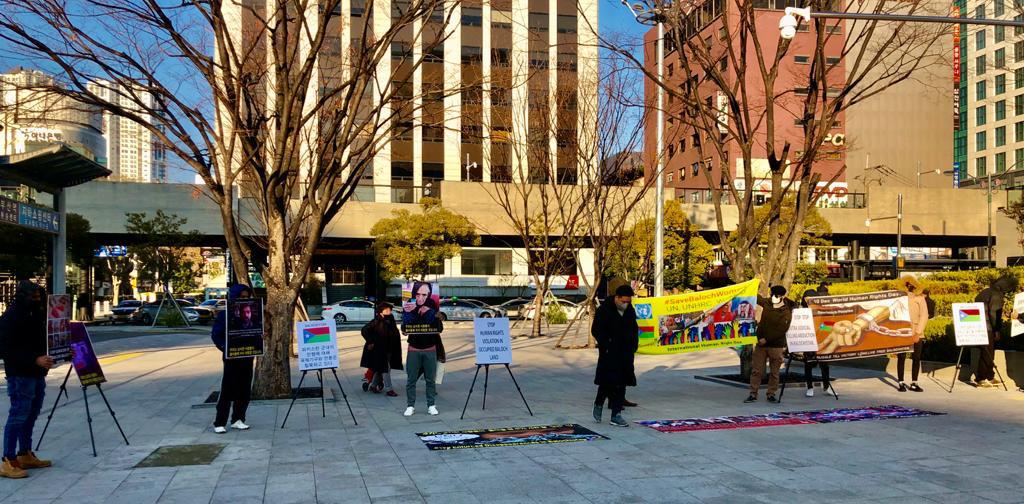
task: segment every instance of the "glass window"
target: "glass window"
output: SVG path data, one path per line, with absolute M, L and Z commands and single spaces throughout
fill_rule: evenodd
M 995 173 L 1003 173 L 1006 169 L 1006 153 L 997 153 L 995 156 Z
M 981 80 L 976 83 L 976 100 L 982 100 L 986 98 L 986 80 Z
M 985 8 L 983 3 L 982 5 L 978 5 L 975 10 L 975 18 L 978 19 L 985 19 Z
M 979 126 L 986 124 L 987 120 L 986 106 L 981 106 L 976 108 L 976 125 Z
M 986 45 L 986 33 L 985 29 L 979 29 L 975 35 L 976 46 L 976 50 L 980 50 L 985 49 Z
M 461 24 L 464 26 L 482 26 L 483 22 L 482 9 L 475 7 L 462 7 L 461 12 Z
M 542 31 L 544 32 L 548 31 L 548 19 L 549 17 L 547 13 L 539 13 L 531 12 L 529 15 L 529 29 L 535 31 Z
M 975 177 L 982 177 L 986 175 L 986 157 L 980 157 L 975 159 Z
M 1024 27 L 1019 26 L 1015 26 L 1014 29 L 1014 34 L 1017 36 L 1024 35 Z M 1014 16 L 1014 20 L 1020 22 L 1020 21 L 1024 21 L 1024 15 L 1020 14 Z
M 997 95 L 1005 93 L 1006 89 L 1006 74 L 1000 74 L 995 77 L 995 89 L 994 93 Z
M 1005 48 L 1000 48 L 995 51 L 995 55 L 994 68 L 1005 68 Z
M 994 42 L 999 43 L 1005 41 L 1005 26 L 994 26 Z
M 1014 61 L 1019 62 L 1024 61 L 1024 41 L 1018 41 L 1014 43 Z
M 999 121 L 1005 119 L 1006 115 L 1006 104 L 1005 100 L 1001 100 L 995 103 L 995 120 Z
M 491 61 L 492 66 L 506 67 L 510 66 L 510 49 L 506 48 L 492 48 Z
M 986 59 L 986 55 L 981 55 L 976 58 L 976 75 L 984 75 L 987 69 Z
M 1005 146 L 1006 142 L 1006 130 L 1005 126 L 1002 126 L 995 129 L 995 147 L 1000 147 Z
M 491 26 L 495 29 L 511 29 L 512 25 L 511 19 L 512 19 L 510 11 L 506 11 L 495 9 L 492 12 Z
M 1015 142 L 1024 142 L 1024 122 L 1017 122 L 1014 126 L 1014 136 Z
M 994 0 L 994 17 L 1002 17 L 1005 13 L 1005 9 L 1004 0 Z
M 1014 156 L 1014 163 L 1011 167 L 1011 169 L 1016 170 L 1021 169 L 1022 166 L 1024 166 L 1024 148 L 1015 149 Z
M 976 133 L 976 146 L 975 150 L 980 151 L 987 149 L 987 136 L 985 131 L 981 131 Z
M 557 27 L 558 33 L 577 33 L 577 17 L 573 15 L 557 15 Z
M 465 64 L 479 64 L 482 60 L 482 49 L 477 46 L 471 46 L 463 45 L 461 48 L 461 61 Z
M 1014 85 L 1015 89 L 1024 88 L 1024 67 L 1021 67 L 1014 70 L 1014 81 L 1015 79 Z
M 810 60 L 810 56 L 803 55 L 803 56 L 799 55 L 795 55 L 794 58 L 794 62 L 798 64 L 809 64 Z
M 486 250 L 462 249 L 461 269 L 463 275 L 508 275 L 512 273 L 512 250 Z

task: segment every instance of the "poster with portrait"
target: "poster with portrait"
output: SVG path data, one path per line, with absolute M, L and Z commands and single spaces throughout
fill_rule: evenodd
M 439 316 L 440 310 L 440 289 L 436 283 L 416 281 L 405 283 L 402 290 L 403 330 L 406 334 L 415 334 L 436 333 L 440 332 L 441 325 Z
M 73 366 L 82 386 L 96 385 L 107 382 L 91 342 L 86 326 L 78 322 L 73 322 L 69 324 L 70 332 L 70 347 L 74 349 L 72 361 Z
M 816 359 L 820 361 L 851 359 L 911 351 L 914 341 L 909 312 L 909 300 L 906 291 L 881 291 L 859 294 L 812 297 L 806 300 L 812 311 L 818 348 Z
M 55 365 L 71 361 L 71 353 L 69 325 L 71 316 L 71 299 L 69 295 L 63 294 L 61 295 L 49 295 L 47 299 L 46 331 L 47 337 L 47 355 L 53 358 Z
M 757 302 L 758 280 L 753 280 L 722 288 L 667 296 L 636 299 L 633 303 L 639 327 L 639 341 L 638 354 L 670 354 L 699 351 L 750 344 L 756 341 L 756 326 L 755 317 Z
M 225 358 L 229 359 L 262 356 L 264 352 L 264 333 L 263 300 L 259 298 L 253 299 L 243 299 L 229 300 L 227 304 L 225 321 L 226 325 L 226 333 Z
M 299 366 L 299 371 L 339 368 L 339 355 L 337 343 L 336 325 L 332 317 L 325 320 L 295 321 L 295 328 Z

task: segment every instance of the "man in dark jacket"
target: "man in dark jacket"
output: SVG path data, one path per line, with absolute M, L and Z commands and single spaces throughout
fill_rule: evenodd
M 790 325 L 795 302 L 785 297 L 787 290 L 781 285 L 772 286 L 770 291 L 771 297 L 767 299 L 763 298 L 758 298 L 757 319 L 757 333 L 758 340 L 753 353 L 753 367 L 750 378 L 750 393 L 744 403 L 757 402 L 758 392 L 764 372 L 766 358 L 769 362 L 770 374 L 768 383 L 767 398 L 768 402 L 773 403 L 778 402 L 775 395 L 778 388 L 780 371 L 786 346 L 786 333 Z
M 994 344 L 1001 339 L 1001 329 L 1003 321 L 1003 307 L 1006 295 L 1016 290 L 1017 286 L 1017 281 L 1015 277 L 1004 275 L 993 282 L 991 286 L 978 293 L 974 301 L 984 303 L 988 337 L 988 345 L 981 347 L 978 365 L 975 375 L 977 386 L 981 388 L 988 388 L 996 386 L 1001 382 L 995 378 L 994 361 Z
M 636 379 L 634 371 L 634 355 L 638 347 L 638 328 L 635 311 L 630 301 L 634 293 L 630 286 L 624 285 L 617 288 L 614 296 L 605 299 L 597 311 L 592 327 L 592 334 L 596 340 L 599 354 L 594 382 L 598 387 L 593 414 L 595 421 L 601 422 L 604 403 L 607 398 L 612 414 L 610 424 L 614 426 L 628 427 L 628 423 L 621 417 L 626 386 L 636 386 Z
M 0 477 L 23 478 L 29 476 L 25 469 L 49 467 L 52 462 L 38 459 L 31 450 L 34 425 L 40 413 L 45 391 L 45 377 L 54 364 L 53 359 L 47 355 L 46 326 L 46 294 L 43 288 L 29 281 L 22 281 L 18 286 L 14 302 L 0 318 L 0 338 L 7 379 L 7 392 L 10 399 L 10 408 L 4 432 L 2 465 L 0 469 Z
M 361 333 L 365 341 L 359 365 L 372 371 L 372 378 L 370 382 L 364 385 L 364 390 L 371 390 L 376 394 L 387 388 L 387 395 L 391 397 L 398 396 L 393 389 L 390 373 L 391 369 L 402 370 L 401 339 L 397 325 L 392 313 L 393 305 L 385 301 L 381 301 L 376 304 L 376 312 L 374 320 L 368 323 L 362 328 Z
M 223 371 L 221 389 L 216 408 L 216 415 L 214 425 L 214 432 L 222 434 L 227 432 L 228 418 L 230 412 L 231 420 L 231 427 L 238 430 L 246 430 L 251 427 L 245 423 L 247 409 L 251 396 L 254 358 L 250 357 L 226 359 L 224 354 L 226 341 L 226 314 L 231 305 L 226 309 L 218 312 L 212 326 L 211 338 L 216 346 L 221 352 L 223 364 Z M 244 284 L 235 284 L 229 288 L 228 300 L 233 301 L 237 299 L 248 299 L 252 297 L 252 290 Z

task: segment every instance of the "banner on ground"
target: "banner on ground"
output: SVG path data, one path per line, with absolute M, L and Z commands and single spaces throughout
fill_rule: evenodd
M 676 354 L 756 343 L 756 330 L 755 315 L 757 303 L 758 280 L 752 280 L 723 288 L 668 296 L 637 299 L 634 303 L 640 332 L 638 354 Z
M 858 294 L 812 297 L 806 300 L 812 311 L 818 348 L 816 359 L 822 361 L 858 358 L 911 351 L 914 342 L 909 313 L 909 302 L 907 293 L 899 291 L 882 291 Z
M 474 323 L 475 346 L 476 356 L 476 364 L 480 365 L 491 364 L 511 364 L 512 359 L 509 318 L 475 318 Z
M 226 332 L 225 358 L 229 359 L 262 356 L 264 352 L 264 339 L 263 299 L 245 299 L 229 300 L 226 308 L 227 312 L 225 319 Z
M 87 329 L 83 323 L 73 322 L 69 326 L 69 334 L 70 346 L 74 351 L 72 363 L 82 387 L 104 383 L 106 379 L 92 345 Z
M 989 344 L 985 310 L 985 304 L 980 302 L 971 303 L 953 303 L 951 307 L 953 318 L 955 340 L 957 346 L 983 346 Z
M 1024 314 L 1024 293 L 1019 293 L 1014 296 L 1013 303 L 1013 310 L 1020 314 Z M 1024 334 L 1024 323 L 1015 318 L 1011 323 L 1011 337 L 1015 337 Z
M 298 350 L 299 371 L 339 368 L 339 356 L 335 321 L 331 317 L 326 320 L 300 321 L 295 322 L 295 331 Z
M 534 444 L 544 444 L 595 441 L 609 438 L 577 424 L 563 424 L 561 425 L 551 425 L 489 429 L 481 429 L 441 432 L 428 432 L 416 434 L 430 450 L 445 450 L 518 446 Z
M 402 294 L 403 308 L 402 329 L 407 334 L 439 333 L 441 324 L 439 316 L 440 308 L 440 290 L 437 284 L 417 281 L 404 284 Z
M 792 353 L 803 352 L 817 352 L 818 346 L 812 311 L 810 308 L 799 308 L 792 311 L 791 324 L 786 334 L 787 345 L 788 351 Z
M 58 364 L 71 361 L 71 352 L 69 327 L 71 314 L 71 297 L 65 293 L 60 295 L 49 295 L 47 299 L 47 317 L 46 321 L 47 347 L 47 355 L 53 358 L 55 364 Z

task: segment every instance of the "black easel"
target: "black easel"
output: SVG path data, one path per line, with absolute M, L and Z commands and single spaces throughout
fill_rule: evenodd
M 477 366 L 474 378 L 471 384 L 460 420 L 463 419 L 477 379 L 481 367 L 485 367 L 485 376 L 484 391 L 482 409 L 486 410 L 486 401 L 487 389 L 489 378 L 489 368 L 491 364 L 477 364 Z M 512 372 L 508 363 L 505 363 L 504 366 L 507 370 L 518 392 L 527 408 L 530 415 L 533 416 L 532 411 L 527 402 L 519 385 Z
M 955 383 L 959 380 L 959 376 L 962 366 L 961 362 L 965 347 L 962 346 L 959 353 L 950 387 L 948 392 L 952 393 Z M 1009 390 L 998 367 L 995 363 L 993 357 L 993 369 L 997 375 L 1005 391 Z M 986 351 L 984 347 L 979 347 L 980 351 Z
M 73 366 L 69 365 L 68 371 L 61 385 L 46 423 L 37 443 L 36 450 L 39 450 L 43 439 L 54 415 L 62 395 L 69 399 L 67 388 L 67 383 L 72 372 Z M 93 455 L 94 457 L 98 456 L 97 453 L 92 425 L 92 420 L 87 393 L 88 385 L 81 385 L 85 407 Z M 93 384 L 99 392 L 113 420 L 126 444 L 130 444 L 111 407 L 101 387 L 101 383 Z
M 797 359 L 791 354 L 788 355 L 786 365 L 786 371 L 784 379 L 783 378 L 779 396 L 779 402 L 781 403 L 788 382 L 791 375 L 791 364 L 793 360 L 797 360 L 799 362 L 804 362 L 806 366 L 808 361 L 801 359 Z M 827 386 L 829 390 L 837 401 L 839 399 L 834 387 L 833 380 L 825 380 L 823 377 L 823 387 Z M 815 360 L 810 362 L 819 363 L 821 362 Z
M 281 426 L 282 430 L 284 428 L 291 411 L 296 401 L 303 382 L 309 370 L 303 370 L 298 386 L 294 390 L 291 402 Z M 333 374 L 348 408 L 351 416 L 355 425 L 359 425 L 358 424 L 344 389 L 336 372 L 336 368 L 329 368 Z M 320 384 L 322 415 L 326 419 L 326 413 L 324 392 L 323 369 L 316 369 L 317 377 Z

